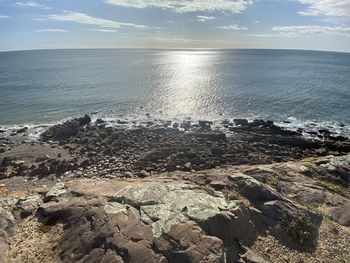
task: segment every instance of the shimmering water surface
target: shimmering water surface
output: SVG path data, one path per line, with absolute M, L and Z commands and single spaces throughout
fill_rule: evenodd
M 302 122 L 306 121 L 344 123 L 349 123 L 350 111 L 350 54 L 308 51 L 272 50 L 112 50 L 55 50 L 4 52 L 0 53 L 0 125 L 6 125 L 26 123 L 48 123 L 58 121 L 64 118 L 97 111 L 100 115 L 110 117 L 118 116 L 131 117 L 143 116 L 147 113 L 162 118 L 184 117 L 188 116 L 211 119 L 242 117 L 249 118 L 259 117 L 278 121 L 282 121 L 288 118 Z

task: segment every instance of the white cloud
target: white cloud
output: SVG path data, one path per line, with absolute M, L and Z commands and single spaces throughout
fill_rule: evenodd
M 263 38 L 267 38 L 276 37 L 276 35 L 270 34 L 250 34 L 247 36 L 256 37 Z
M 202 22 L 204 22 L 214 20 L 217 18 L 213 16 L 206 16 L 198 15 L 197 17 L 197 21 Z
M 36 32 L 68 32 L 68 31 L 63 29 L 59 29 L 53 28 L 55 29 L 38 29 L 34 31 Z
M 302 4 L 307 5 L 308 5 L 308 9 L 305 11 L 299 12 L 300 15 L 309 16 L 319 16 L 321 15 L 339 17 L 346 17 L 350 18 L 350 0 L 296 0 Z
M 229 25 L 218 27 L 219 29 L 234 30 L 248 30 L 248 28 L 246 27 L 242 27 L 236 24 L 234 25 Z
M 177 43 L 187 43 L 196 42 L 200 42 L 203 40 L 196 39 L 182 38 L 174 36 L 169 36 L 166 35 L 162 36 L 152 36 L 147 38 L 150 39 L 162 42 Z
M 67 22 L 71 22 L 90 25 L 98 26 L 104 28 L 112 28 L 116 29 L 121 27 L 122 26 L 126 26 L 136 28 L 145 29 L 143 28 L 148 28 L 148 26 L 139 24 L 129 23 L 118 22 L 113 20 L 104 19 L 93 17 L 83 13 L 74 12 L 66 11 L 65 13 L 59 14 L 48 15 L 43 18 L 45 18 L 49 20 L 62 21 Z
M 210 12 L 215 11 L 229 11 L 233 13 L 240 13 L 245 10 L 248 6 L 253 3 L 253 0 L 195 0 L 197 1 L 191 0 L 105 0 L 103 1 L 109 4 L 125 7 L 140 8 L 148 8 L 153 7 L 167 9 L 171 9 L 179 13 L 192 12 L 206 11 Z
M 87 29 L 90 31 L 102 32 L 107 33 L 114 33 L 118 31 L 114 29 Z
M 10 17 L 6 15 L 0 15 L 0 19 L 6 19 Z
M 26 7 L 31 8 L 38 8 L 47 9 L 51 9 L 51 8 L 43 4 L 40 4 L 36 2 L 32 1 L 28 1 L 26 2 L 16 2 L 13 4 L 17 7 L 28 8 Z
M 348 27 L 342 27 L 340 26 L 332 27 L 313 25 L 311 26 L 283 26 L 273 27 L 272 30 L 273 31 L 277 32 L 282 35 L 291 37 L 305 35 L 310 35 L 315 34 L 322 35 L 343 36 L 350 37 L 350 28 Z

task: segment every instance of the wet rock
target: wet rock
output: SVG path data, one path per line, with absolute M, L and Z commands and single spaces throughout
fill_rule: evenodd
M 100 118 L 99 118 L 96 120 L 96 124 L 101 124 L 106 122 L 102 119 Z
M 209 121 L 204 121 L 200 120 L 198 124 L 199 124 L 200 128 L 204 129 L 205 130 L 209 130 L 211 127 L 212 124 L 213 126 L 213 122 Z
M 79 118 L 78 117 L 78 121 L 81 126 L 87 125 L 87 124 L 91 123 L 91 117 L 87 115 L 84 116 Z
M 74 120 L 69 120 L 61 124 L 56 125 L 52 126 L 41 135 L 42 140 L 45 141 L 52 140 L 56 140 L 60 141 L 61 140 L 65 140 L 73 136 L 77 135 L 81 128 L 81 126 L 78 120 L 76 119 L 72 119 Z
M 28 127 L 24 127 L 19 129 L 16 131 L 17 134 L 26 132 L 28 129 Z
M 233 121 L 235 125 L 246 126 L 248 126 L 248 120 L 244 119 L 234 119 Z

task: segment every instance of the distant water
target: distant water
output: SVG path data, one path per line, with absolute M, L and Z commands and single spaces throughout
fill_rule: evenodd
M 212 119 L 237 118 L 258 118 L 271 119 L 278 122 L 288 119 L 294 123 L 320 123 L 344 126 L 350 122 L 350 53 L 339 53 L 308 51 L 274 50 L 135 50 L 105 49 L 103 50 L 53 50 L 6 52 L 0 52 L 0 125 L 51 123 L 70 117 L 93 112 L 99 112 L 99 116 L 111 118 L 143 118 L 146 113 L 159 118 L 180 118 L 187 117 Z

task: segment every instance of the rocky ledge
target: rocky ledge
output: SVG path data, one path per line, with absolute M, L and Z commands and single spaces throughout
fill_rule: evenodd
M 26 140 L 24 131 L 9 137 L 0 137 L 3 148 L 0 154 L 0 262 L 247 262 L 327 262 L 331 259 L 335 262 L 349 262 L 350 224 L 350 141 L 346 138 L 332 136 L 330 132 L 318 131 L 317 139 L 309 140 L 302 137 L 303 131 L 287 131 L 268 121 L 233 120 L 225 122 L 227 132 L 218 131 L 208 121 L 175 123 L 164 123 L 160 126 L 136 127 L 129 129 L 108 127 L 102 119 L 92 123 L 89 115 L 50 127 L 41 136 L 39 141 Z
M 246 165 L 191 172 L 175 172 L 157 175 L 142 179 L 121 179 L 91 178 L 73 179 L 27 189 L 16 190 L 1 186 L 0 210 L 1 234 L 0 245 L 2 261 L 7 262 L 329 262 L 330 255 L 338 262 L 348 262 L 350 255 L 348 248 L 349 241 L 350 211 L 349 188 L 330 183 L 326 178 L 339 176 L 350 179 L 350 155 L 340 157 L 330 156 L 266 165 Z M 276 243 L 270 245 L 271 240 Z

